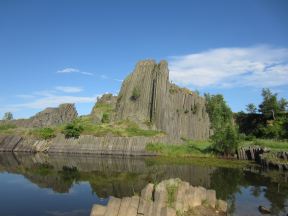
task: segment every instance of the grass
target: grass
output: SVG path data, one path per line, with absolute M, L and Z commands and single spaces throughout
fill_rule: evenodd
M 91 135 L 99 137 L 110 135 L 113 136 L 127 137 L 142 136 L 147 137 L 158 136 L 162 136 L 166 134 L 160 131 L 150 130 L 146 130 L 142 129 L 135 123 L 131 121 L 127 120 L 117 122 L 109 123 L 93 123 L 93 117 L 87 116 L 81 116 L 75 120 L 75 124 L 83 126 L 83 131 L 80 133 L 86 135 Z M 17 127 L 14 125 L 8 125 L 0 125 L 0 134 L 7 135 L 18 135 L 26 137 L 33 137 L 41 139 L 48 139 L 53 137 L 58 134 L 62 133 L 65 128 L 65 125 L 61 125 L 53 127 L 47 128 L 31 128 Z
M 150 152 L 158 153 L 163 156 L 175 157 L 182 156 L 182 157 L 189 156 L 190 156 L 211 157 L 213 154 L 211 148 L 211 143 L 208 141 L 194 141 L 190 140 L 184 142 L 186 143 L 182 144 L 175 144 L 155 143 L 151 143 L 146 146 L 146 150 Z
M 194 156 L 178 157 L 160 156 L 162 155 L 155 157 L 150 157 L 145 159 L 145 163 L 149 166 L 160 165 L 194 165 L 206 167 L 212 167 L 233 168 L 242 168 L 247 166 L 248 165 L 253 163 L 254 162 L 244 160 L 240 160 L 222 159 L 214 157 L 196 157 Z
M 33 129 L 31 132 L 33 136 L 39 138 L 37 139 L 42 139 L 46 140 L 54 138 L 56 136 L 55 131 L 53 128 L 36 128 L 38 129 Z
M 114 111 L 114 109 L 112 105 L 103 103 L 95 103 L 97 104 L 93 107 L 93 111 L 91 112 L 100 111 L 101 111 L 109 113 Z
M 167 201 L 168 207 L 171 207 L 172 208 L 176 198 L 175 195 L 176 197 L 176 193 L 178 189 L 178 185 L 176 184 L 168 184 L 167 186 L 166 184 L 167 196 Z
M 12 129 L 16 128 L 16 125 L 10 124 L 3 124 L 1 125 L 0 126 L 0 132 L 10 130 L 8 129 Z
M 80 118 L 79 120 L 84 129 L 82 133 L 83 134 L 98 136 L 104 136 L 108 135 L 125 137 L 142 136 L 148 137 L 155 136 L 161 136 L 165 134 L 162 132 L 157 131 L 153 130 L 146 130 L 139 128 L 139 126 L 135 123 L 128 120 L 126 120 L 114 123 L 110 123 L 94 124 L 89 117 L 84 117 L 86 118 Z

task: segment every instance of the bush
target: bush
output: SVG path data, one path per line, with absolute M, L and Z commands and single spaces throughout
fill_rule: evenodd
M 227 156 L 228 155 L 234 154 L 238 147 L 239 141 L 239 137 L 237 132 L 235 128 L 231 125 L 227 125 L 223 130 L 217 130 L 213 136 L 211 137 L 212 139 L 213 144 L 212 145 L 213 149 L 217 152 L 223 154 Z
M 140 89 L 136 87 L 134 87 L 134 90 L 133 88 L 131 99 L 133 100 L 137 100 L 140 96 Z
M 103 113 L 102 119 L 101 122 L 104 123 L 109 123 L 110 122 L 110 118 L 109 113 Z
M 51 138 L 55 137 L 55 133 L 54 129 L 50 128 L 40 128 L 39 130 L 38 128 L 36 133 L 39 138 L 47 140 L 47 139 L 51 139 Z
M 75 122 L 67 124 L 62 132 L 65 136 L 67 138 L 79 138 L 79 137 L 81 133 L 84 129 L 80 124 L 74 121 Z

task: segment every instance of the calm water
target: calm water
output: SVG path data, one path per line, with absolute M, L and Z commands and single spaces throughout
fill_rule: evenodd
M 171 165 L 156 163 L 154 159 L 136 158 L 124 158 L 89 156 L 61 155 L 41 155 L 0 153 L 0 216 L 20 215 L 39 216 L 62 216 L 89 215 L 93 203 L 107 204 L 110 195 L 118 197 L 129 196 L 139 192 L 149 182 L 158 182 L 164 179 L 177 177 L 189 182 L 193 185 L 201 185 L 207 188 L 216 189 L 217 197 L 228 201 L 230 215 L 261 215 L 257 209 L 260 204 L 271 209 L 274 215 L 288 215 L 288 173 L 273 171 L 264 171 L 254 166 L 238 169 L 212 167 L 196 165 Z

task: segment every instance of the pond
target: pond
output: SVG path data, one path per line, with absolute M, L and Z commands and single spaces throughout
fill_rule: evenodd
M 193 161 L 187 164 L 157 163 L 157 159 L 153 158 L 132 157 L 128 158 L 90 155 L 30 154 L 0 153 L 0 216 L 9 216 L 27 215 L 32 216 L 75 216 L 89 215 L 92 205 L 96 203 L 106 205 L 110 196 L 121 197 L 139 194 L 142 188 L 149 182 L 157 183 L 162 180 L 176 177 L 188 182 L 193 185 L 198 185 L 216 190 L 217 197 L 226 200 L 229 204 L 229 215 L 247 215 L 252 216 L 261 215 L 257 207 L 261 205 L 271 209 L 273 215 L 288 215 L 288 173 L 276 171 L 266 171 L 254 165 L 250 165 L 243 168 L 226 168 L 208 165 L 203 165 L 198 161 L 194 165 Z

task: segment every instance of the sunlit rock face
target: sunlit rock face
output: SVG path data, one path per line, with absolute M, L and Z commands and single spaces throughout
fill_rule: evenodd
M 209 137 L 210 131 L 210 123 L 208 114 L 205 107 L 205 99 L 187 89 L 178 87 L 178 86 L 169 82 L 169 73 L 167 61 L 162 61 L 158 64 L 152 60 L 147 60 L 138 62 L 132 74 L 129 75 L 124 81 L 117 99 L 115 120 L 122 120 L 129 119 L 143 126 L 148 126 L 155 129 L 165 131 L 169 136 L 174 138 L 205 139 Z

